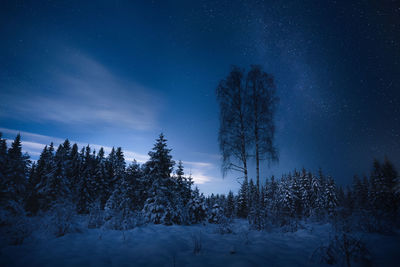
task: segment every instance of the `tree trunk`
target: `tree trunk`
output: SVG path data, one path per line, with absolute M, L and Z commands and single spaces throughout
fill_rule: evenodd
M 260 191 L 260 180 L 259 176 L 260 171 L 259 164 L 260 159 L 259 158 L 259 141 L 258 114 L 258 108 L 256 86 L 256 81 L 253 81 L 253 93 L 254 121 L 254 136 L 255 140 L 256 166 L 256 181 L 257 193 L 261 192 Z

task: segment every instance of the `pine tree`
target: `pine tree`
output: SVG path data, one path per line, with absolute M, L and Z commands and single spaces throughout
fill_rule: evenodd
M 7 151 L 6 141 L 0 137 L 0 183 L 0 226 L 4 226 L 9 225 L 18 229 L 20 220 L 25 214 L 24 205 L 24 201 L 27 197 L 28 180 L 30 160 L 28 155 L 22 153 L 21 138 L 19 134 L 18 134 Z M 7 232 L 2 231 L 3 234 Z
M 72 147 L 71 150 L 69 158 L 70 158 L 70 165 L 67 169 L 66 173 L 67 177 L 69 186 L 69 190 L 71 193 L 71 198 L 73 202 L 73 203 L 78 204 L 77 203 L 79 199 L 79 186 L 82 179 L 81 174 L 81 170 L 83 162 L 82 156 L 79 152 L 78 146 L 75 142 Z
M 229 218 L 234 216 L 235 214 L 235 200 L 234 195 L 232 191 L 229 191 L 227 198 L 227 203 L 225 211 L 225 216 Z
M 54 149 L 53 143 L 52 142 L 48 148 L 46 145 L 40 156 L 38 163 L 37 169 L 38 183 L 36 186 L 36 190 L 39 200 L 39 209 L 46 211 L 50 208 L 56 199 L 58 195 L 57 196 L 57 191 L 55 187 L 57 184 L 55 181 L 55 176 L 57 167 L 55 162 Z
M 362 182 L 356 174 L 353 179 L 353 188 L 354 196 L 353 194 L 354 200 L 354 208 L 358 210 L 358 211 L 365 210 L 368 206 L 368 181 L 366 177 L 365 176 L 363 181 Z
M 132 201 L 132 205 L 134 210 L 141 210 L 143 209 L 144 201 L 147 200 L 143 197 L 145 196 L 143 192 L 147 188 L 144 188 L 143 179 L 143 173 L 140 165 L 135 160 L 128 166 L 126 175 L 128 183 L 130 184 L 133 189 L 131 197 Z
M 391 162 L 385 157 L 384 161 L 382 165 L 382 171 L 385 194 L 384 203 L 384 207 L 388 218 L 395 219 L 399 206 L 399 200 L 396 196 L 395 187 L 396 189 L 396 184 L 398 176 L 398 172 L 397 171 Z
M 19 133 L 14 140 L 7 154 L 6 175 L 6 188 L 4 193 L 6 198 L 16 200 L 14 201 L 22 200 L 25 196 L 30 162 L 28 155 L 22 153 L 21 137 Z
M 182 161 L 179 161 L 177 167 L 176 172 L 175 170 L 176 191 L 179 195 L 179 197 L 182 202 L 183 205 L 183 203 L 187 204 L 188 200 L 190 199 L 190 195 L 188 197 L 188 191 L 190 193 L 190 188 L 188 189 L 185 181 L 184 174 L 184 170 L 183 166 Z
M 313 176 L 312 185 L 313 203 L 314 201 L 313 213 L 317 218 L 321 219 L 325 214 L 325 206 L 326 201 L 325 188 L 326 183 L 325 180 L 326 180 L 324 175 L 323 174 L 321 169 L 319 169 L 318 176 Z
M 123 152 L 121 147 L 118 147 L 115 154 L 116 158 L 115 165 L 115 178 L 116 182 L 123 178 L 124 174 L 125 174 L 126 164 Z
M 302 207 L 303 209 L 302 196 L 301 187 L 300 174 L 296 169 L 293 176 L 289 175 L 289 184 L 291 192 L 293 199 L 294 214 L 298 217 L 300 217 L 301 216 L 303 212 Z
M 192 191 L 192 195 L 191 199 L 188 204 L 190 221 L 192 223 L 198 223 L 204 220 L 207 214 L 207 210 L 204 195 L 199 193 L 199 189 L 197 187 Z
M 4 203 L 6 201 L 7 197 L 7 172 L 6 174 L 7 166 L 7 156 L 8 158 L 7 151 L 7 144 L 5 139 L 2 139 L 2 134 L 0 131 L 0 203 Z
M 119 230 L 125 230 L 131 228 L 133 225 L 133 209 L 132 205 L 133 201 L 132 197 L 133 193 L 132 194 L 133 189 L 129 182 L 127 181 L 126 176 L 123 176 L 116 185 L 114 190 L 110 197 L 107 201 L 105 207 L 105 218 L 108 222 L 109 227 Z
M 79 186 L 79 196 L 78 194 L 79 199 L 77 204 L 77 208 L 78 212 L 82 214 L 87 214 L 89 211 L 89 207 L 97 200 L 96 191 L 98 186 L 96 182 L 96 168 L 95 163 L 96 165 L 95 155 L 91 154 L 91 149 L 89 145 L 82 149 L 81 155 L 83 160 L 81 166 L 81 180 Z
M 278 184 L 275 180 L 275 176 L 272 176 L 270 182 L 266 181 L 266 185 L 264 201 L 266 208 L 270 215 L 275 217 L 278 216 Z
M 386 188 L 382 171 L 381 165 L 379 161 L 375 159 L 373 165 L 373 171 L 372 171 L 370 180 L 371 182 L 371 187 L 370 196 L 372 206 L 372 210 L 375 215 L 382 215 L 384 206 L 382 204 L 384 203 L 385 195 Z
M 260 200 L 260 196 L 259 191 L 257 187 L 258 186 L 254 184 L 253 180 L 250 180 L 249 187 L 249 216 L 248 214 L 249 223 L 255 228 L 259 230 L 263 228 L 264 217 L 264 213 L 261 209 Z
M 104 199 L 106 202 L 109 197 L 110 197 L 114 190 L 114 188 L 116 181 L 116 159 L 117 161 L 115 148 L 113 147 L 106 159 L 105 165 L 106 169 L 106 177 L 105 186 L 106 184 L 105 191 Z
M 70 165 L 69 157 L 70 149 L 68 139 L 63 145 L 59 145 L 54 158 L 54 163 L 56 167 L 53 179 L 52 180 L 52 185 L 51 185 L 54 197 L 54 201 L 57 197 L 58 200 L 69 198 L 71 195 L 69 189 L 70 187 L 68 183 L 70 182 L 67 176 L 67 170 Z
M 216 203 L 212 206 L 209 216 L 208 221 L 211 223 L 221 223 L 223 218 L 224 218 L 224 211 L 220 204 Z
M 150 159 L 146 164 L 146 172 L 147 176 L 152 182 L 146 202 L 143 210 L 149 221 L 157 224 L 161 223 L 168 224 L 172 224 L 175 210 L 172 204 L 173 203 L 173 199 L 176 195 L 174 190 L 175 184 L 171 178 L 171 174 L 174 163 L 170 154 L 171 149 L 167 148 L 166 140 L 161 133 L 158 139 L 157 139 L 152 151 L 149 152 Z
M 248 202 L 249 212 L 258 208 L 258 192 L 257 188 L 252 179 L 251 178 L 248 187 L 249 192 L 248 195 Z
M 279 202 L 279 213 L 280 211 L 282 218 L 280 219 L 286 219 L 292 217 L 294 217 L 295 213 L 295 198 L 293 190 L 293 182 L 292 184 L 293 179 L 290 173 L 288 176 L 283 176 L 279 184 L 278 190 Z
M 336 211 L 337 203 L 338 202 L 336 192 L 337 192 L 336 187 L 336 186 L 333 179 L 330 177 L 329 176 L 327 183 L 325 192 L 326 196 L 326 203 L 325 201 L 326 206 L 326 210 L 329 216 L 333 216 L 334 215 Z
M 311 187 L 312 175 L 311 173 L 307 173 L 305 169 L 303 168 L 300 178 L 300 190 L 302 209 L 302 213 L 305 217 L 309 217 L 311 213 Z
M 107 200 L 107 194 L 108 182 L 106 168 L 106 164 L 105 153 L 103 147 L 101 147 L 96 157 L 95 162 L 95 168 L 94 172 L 95 180 L 97 186 L 95 189 L 95 195 L 96 203 L 98 200 L 99 204 L 99 207 L 101 210 L 104 209 L 105 204 Z
M 243 182 L 239 191 L 238 200 L 237 214 L 239 218 L 247 218 L 249 211 L 249 204 L 248 195 L 249 197 L 248 181 L 246 177 L 245 178 Z

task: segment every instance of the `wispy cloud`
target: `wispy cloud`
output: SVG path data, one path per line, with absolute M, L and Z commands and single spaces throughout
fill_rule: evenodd
M 50 67 L 43 72 L 47 75 L 37 75 L 34 79 L 8 83 L 4 85 L 0 95 L 3 104 L 0 104 L 0 116 L 5 117 L 23 119 L 31 121 L 48 121 L 71 125 L 92 126 L 96 125 L 107 126 L 118 126 L 138 130 L 145 130 L 154 129 L 157 124 L 157 116 L 162 105 L 161 98 L 152 90 L 139 84 L 132 80 L 116 75 L 99 62 L 83 54 L 72 53 L 60 56 L 56 56 L 54 66 Z
M 185 167 L 187 176 L 189 173 L 193 178 L 194 182 L 197 184 L 204 184 L 208 182 L 210 182 L 215 179 L 212 175 L 208 174 L 210 173 L 216 168 L 213 164 L 206 162 L 182 161 Z

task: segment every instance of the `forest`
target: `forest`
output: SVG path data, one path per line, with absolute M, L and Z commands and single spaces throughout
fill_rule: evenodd
M 6 139 L 0 139 L 1 215 L 0 227 L 3 241 L 18 246 L 33 233 L 31 218 L 39 218 L 49 226 L 55 238 L 78 231 L 77 221 L 85 221 L 86 228 L 93 229 L 98 228 L 124 231 L 149 224 L 178 225 L 215 224 L 220 234 L 233 234 L 233 220 L 243 219 L 247 221 L 250 229 L 258 231 L 270 231 L 277 228 L 282 232 L 295 232 L 302 228 L 305 223 L 331 223 L 334 227 L 337 234 L 329 246 L 316 251 L 318 260 L 327 263 L 336 263 L 342 256 L 349 261 L 369 261 L 368 250 L 359 239 L 351 235 L 356 232 L 389 234 L 399 228 L 399 211 L 400 197 L 397 180 L 398 174 L 392 163 L 387 158 L 381 162 L 375 159 L 370 176 L 361 178 L 355 176 L 352 184 L 344 188 L 336 184 L 334 179 L 323 174 L 322 169 L 315 173 L 302 169 L 283 175 L 279 180 L 272 176 L 261 183 L 259 191 L 253 180 L 243 180 L 239 192 L 235 195 L 231 190 L 227 195 L 221 194 L 204 196 L 193 184 L 193 179 L 185 174 L 182 162 L 174 163 L 164 135 L 160 134 L 149 154 L 149 160 L 141 165 L 134 161 L 127 166 L 121 147 L 112 150 L 107 156 L 101 148 L 97 153 L 88 146 L 80 148 L 66 140 L 55 149 L 52 143 L 44 147 L 39 159 L 32 163 L 28 154 L 22 153 L 21 136 L 17 135 L 8 149 Z
M 52 143 L 45 145 L 38 159 L 32 161 L 27 153 L 23 153 L 20 133 L 10 142 L 0 136 L 0 228 L 3 245 L 22 245 L 51 237 L 62 240 L 72 234 L 85 233 L 78 240 L 90 238 L 88 230 L 97 235 L 100 241 L 109 232 L 114 239 L 120 232 L 125 243 L 129 235 L 133 238 L 140 236 L 142 231 L 159 232 L 157 225 L 169 227 L 181 237 L 191 236 L 194 256 L 207 249 L 202 249 L 202 231 L 207 233 L 207 240 L 216 251 L 210 254 L 203 252 L 202 256 L 212 255 L 211 259 L 225 261 L 215 254 L 225 243 L 232 244 L 229 253 L 235 255 L 240 245 L 248 254 L 245 265 L 259 265 L 269 259 L 259 259 L 251 263 L 252 257 L 263 255 L 250 250 L 251 238 L 258 242 L 270 238 L 273 233 L 298 235 L 299 241 L 284 240 L 291 235 L 277 237 L 278 246 L 289 246 L 299 242 L 304 250 L 292 249 L 294 262 L 283 264 L 282 260 L 275 262 L 279 265 L 353 265 L 368 266 L 377 261 L 372 255 L 378 250 L 371 248 L 371 236 L 365 240 L 364 235 L 379 234 L 378 242 L 384 242 L 384 235 L 395 237 L 400 225 L 400 203 L 399 174 L 388 158 L 373 161 L 369 176 L 354 176 L 353 181 L 344 185 L 336 184 L 335 179 L 320 169 L 316 172 L 303 168 L 284 174 L 280 177 L 262 177 L 261 167 L 279 161 L 279 152 L 275 140 L 275 113 L 279 100 L 273 75 L 263 71 L 261 66 L 252 65 L 248 71 L 233 65 L 230 72 L 217 86 L 216 93 L 220 110 L 218 139 L 221 156 L 221 169 L 224 177 L 229 171 L 238 174 L 240 185 L 238 192 L 204 195 L 197 187 L 192 176 L 186 174 L 182 161 L 175 162 L 163 132 L 159 135 L 148 155 L 149 159 L 141 165 L 135 160 L 127 164 L 122 147 L 112 148 L 108 156 L 102 147 L 97 151 L 88 146 L 80 147 L 67 139 L 56 147 Z M 170 241 L 177 238 L 164 236 L 171 230 L 162 228 L 163 234 L 156 234 L 155 240 L 162 238 Z M 180 265 L 192 265 L 191 255 L 181 256 Z M 307 248 L 303 231 L 316 238 L 310 243 L 313 247 Z M 164 251 L 156 246 L 162 241 L 155 241 L 146 252 Z M 159 262 L 145 263 L 151 265 L 165 265 L 166 261 L 157 256 Z M 271 243 L 253 247 L 253 250 L 271 247 Z M 144 243 L 151 243 L 150 234 L 144 234 Z M 175 266 L 178 249 L 170 256 Z M 200 265 L 217 263 L 212 261 L 207 263 L 203 260 L 194 261 Z M 255 178 L 249 175 L 251 167 L 255 167 Z M 39 265 L 44 262 L 32 252 Z M 69 246 L 67 242 L 62 245 L 55 245 L 59 249 Z M 104 243 L 108 245 L 116 244 L 112 239 Z M 387 261 L 392 265 L 393 252 Z M 172 242 L 171 247 L 176 249 L 177 243 Z M 272 253 L 277 248 L 270 248 L 267 252 Z M 225 242 L 223 238 L 235 238 Z M 296 255 L 308 253 L 307 257 Z M 187 249 L 187 239 L 183 246 Z M 60 255 L 65 258 L 65 250 Z M 324 231 L 330 235 L 324 237 Z
M 10 267 L 131 266 L 188 266 L 192 267 L 249 266 L 344 267 L 400 266 L 400 1 L 265 0 L 138 1 L 2 0 L 0 9 L 0 266 Z

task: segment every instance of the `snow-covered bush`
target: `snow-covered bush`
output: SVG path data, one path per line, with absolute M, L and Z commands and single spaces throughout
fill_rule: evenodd
M 131 189 L 129 184 L 124 177 L 121 182 L 117 185 L 109 199 L 107 201 L 104 208 L 104 219 L 106 228 L 118 230 L 125 230 L 134 228 L 137 224 L 137 213 L 133 211 L 132 206 L 133 201 L 132 200 L 129 193 Z
M 64 202 L 58 201 L 52 207 L 44 218 L 44 219 L 48 219 L 47 225 L 51 232 L 57 237 L 63 236 L 68 233 L 80 232 L 80 228 L 78 227 L 76 215 L 75 210 L 75 206 L 71 203 L 67 201 Z
M 20 203 L 13 200 L 8 201 L 6 206 L 0 208 L 0 226 L 2 239 L 5 239 L 6 243 L 13 245 L 18 245 L 22 244 L 25 239 L 31 235 L 32 231 L 32 225 L 29 217 L 27 217 L 22 205 Z
M 24 240 L 30 236 L 33 230 L 33 226 L 29 217 L 21 216 L 17 216 L 19 217 L 12 217 L 9 218 L 9 222 L 13 223 L 6 226 L 1 227 L 0 236 L 1 234 L 3 240 L 8 244 L 13 245 L 21 245 L 24 241 Z
M 176 201 L 174 205 L 173 215 L 172 218 L 172 222 L 179 225 L 183 224 L 187 225 L 191 223 L 190 220 L 189 209 L 188 205 L 185 205 L 181 202 L 183 201 Z
M 13 225 L 15 221 L 15 218 L 21 217 L 26 215 L 23 206 L 18 202 L 13 200 L 9 200 L 0 209 L 0 227 L 2 226 Z
M 251 228 L 257 230 L 264 230 L 266 227 L 267 222 L 267 218 L 265 212 L 266 211 L 261 210 L 260 207 L 256 206 L 257 207 L 252 208 L 248 216 L 248 220 Z
M 97 228 L 101 227 L 104 223 L 104 210 L 101 209 L 101 205 L 100 201 L 97 201 L 93 203 L 89 210 L 89 215 L 88 228 Z
M 171 224 L 172 216 L 170 208 L 167 202 L 165 201 L 161 201 L 161 198 L 160 198 L 156 196 L 153 198 L 148 198 L 143 209 L 143 213 L 149 223 L 150 222 L 157 224 Z
M 217 203 L 215 204 L 214 204 L 212 208 L 208 217 L 208 221 L 211 223 L 216 223 L 216 224 L 220 223 L 223 217 L 225 217 L 224 215 L 224 211 L 222 207 L 220 207 Z
M 224 217 L 220 217 L 218 225 L 216 231 L 220 234 L 229 234 L 233 233 L 232 218 L 227 217 L 223 216 Z
M 115 210 L 106 210 L 105 215 L 106 213 L 104 226 L 108 229 L 119 230 L 127 230 L 143 224 L 143 216 L 141 212 L 137 212 L 131 211 L 129 213 L 125 213 L 121 211 Z

